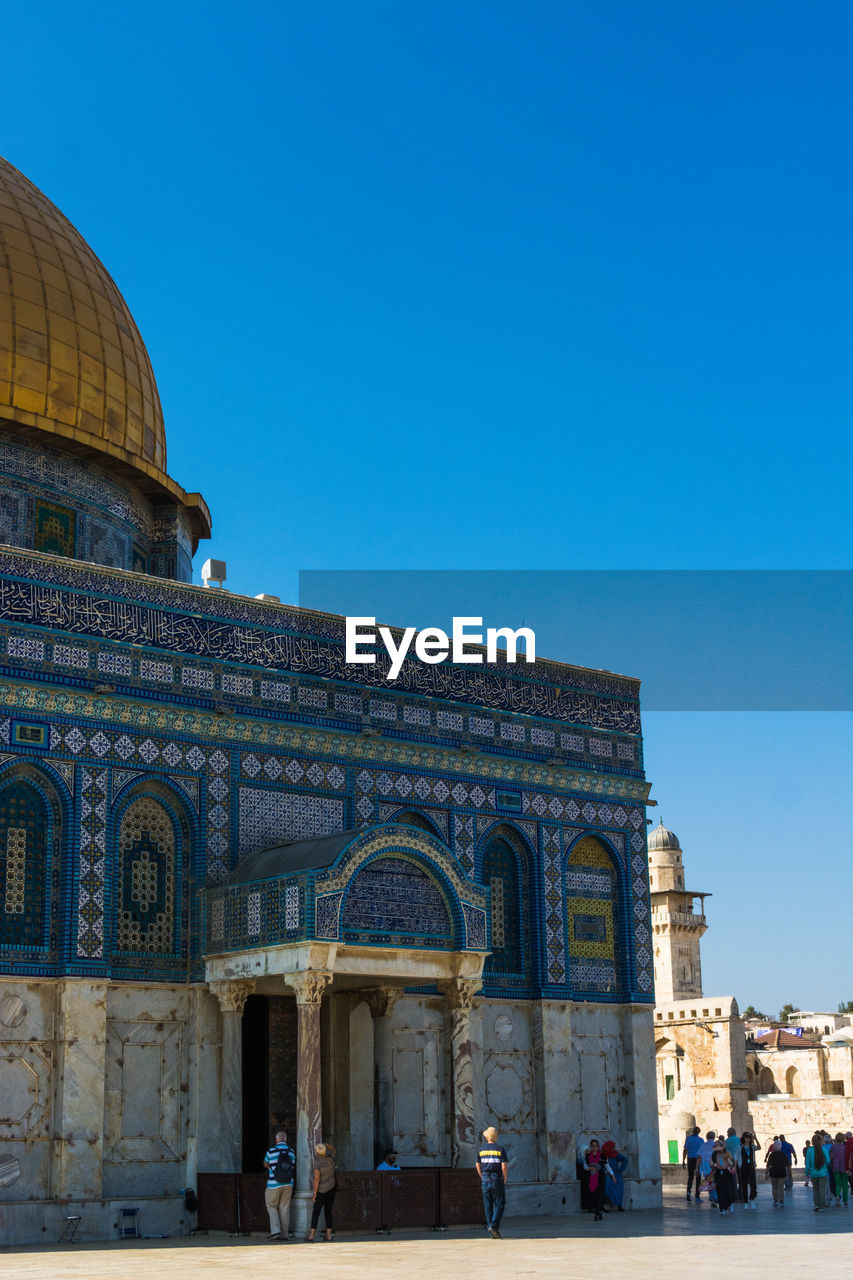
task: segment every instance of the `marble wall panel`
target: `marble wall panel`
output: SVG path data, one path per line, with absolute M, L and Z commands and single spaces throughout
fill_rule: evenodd
M 188 1111 L 198 1100 L 188 1098 L 186 1089 L 188 1052 L 187 1019 L 196 995 L 167 988 L 126 988 L 110 991 L 106 1032 L 106 1076 L 104 1094 L 104 1195 L 177 1193 L 184 1186 Z

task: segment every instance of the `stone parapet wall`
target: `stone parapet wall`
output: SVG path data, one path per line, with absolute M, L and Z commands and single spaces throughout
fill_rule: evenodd
M 763 1147 L 774 1136 L 781 1133 L 795 1146 L 799 1163 L 802 1163 L 802 1149 L 806 1139 L 810 1139 L 817 1129 L 825 1129 L 834 1136 L 839 1131 L 843 1133 L 853 1129 L 853 1099 L 833 1095 L 808 1098 L 793 1098 L 782 1095 L 778 1098 L 761 1098 L 751 1102 L 750 1107 L 757 1136 Z

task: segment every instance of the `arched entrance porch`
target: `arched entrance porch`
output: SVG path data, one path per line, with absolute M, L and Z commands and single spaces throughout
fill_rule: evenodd
M 488 892 L 462 878 L 448 849 L 432 834 L 402 824 L 287 845 L 245 858 L 227 884 L 209 892 L 206 978 L 222 1012 L 221 1105 L 231 1131 L 226 1171 L 240 1171 L 244 1162 L 243 1122 L 245 1085 L 258 1090 L 257 1061 L 244 1061 L 243 1014 L 249 997 L 295 1005 L 294 1117 L 297 1164 L 296 1225 L 300 1230 L 307 1210 L 313 1146 L 323 1136 L 345 1147 L 348 1167 L 373 1166 L 377 1146 L 390 1140 L 412 1164 L 472 1164 L 474 1157 L 474 1039 L 470 1014 L 489 949 Z M 424 1014 L 416 1026 L 391 1026 L 398 996 L 414 989 Z M 264 1067 L 269 1095 L 269 1055 Z

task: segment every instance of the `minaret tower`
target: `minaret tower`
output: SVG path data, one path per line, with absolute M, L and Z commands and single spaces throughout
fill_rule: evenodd
M 664 827 L 662 823 L 650 833 L 648 841 L 649 870 L 654 941 L 654 974 L 656 1002 L 665 1003 L 702 995 L 700 940 L 707 927 L 704 911 L 704 899 L 711 894 L 685 890 L 682 853 L 676 834 Z M 698 912 L 695 903 L 696 898 L 699 902 Z

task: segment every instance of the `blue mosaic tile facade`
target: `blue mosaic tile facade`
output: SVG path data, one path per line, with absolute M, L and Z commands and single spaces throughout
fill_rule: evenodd
M 643 772 L 637 684 L 625 678 L 538 661 L 534 669 L 410 667 L 392 688 L 371 668 L 343 667 L 343 620 L 21 551 L 4 553 L 0 583 L 0 855 L 4 889 L 0 970 L 18 973 L 112 975 L 145 981 L 201 979 L 204 954 L 322 937 L 356 945 L 456 947 L 488 951 L 487 994 L 643 1001 L 653 1000 Z M 343 831 L 360 832 L 333 868 L 245 885 L 225 884 L 240 858 L 263 847 Z M 571 862 L 571 849 L 594 836 L 612 868 Z M 593 954 L 612 939 L 613 956 Z
M 184 515 L 177 507 L 159 505 L 155 510 L 143 494 L 91 461 L 82 461 L 61 450 L 21 441 L 5 430 L 0 432 L 0 543 L 68 557 L 98 565 L 153 574 L 186 582 L 191 579 L 192 536 Z

